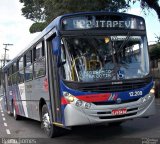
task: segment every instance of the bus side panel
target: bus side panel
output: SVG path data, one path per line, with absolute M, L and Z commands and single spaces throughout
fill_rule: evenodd
M 5 95 L 6 105 L 6 110 L 12 112 L 12 103 L 11 102 L 13 98 L 12 93 L 12 86 L 7 86 Z
M 16 109 L 17 114 L 23 116 L 25 116 L 25 111 L 21 100 L 21 96 L 23 93 L 22 89 L 21 88 L 23 84 L 19 84 L 21 85 L 16 85 L 12 86 L 12 93 L 13 99 L 13 103 Z
M 49 102 L 49 99 L 48 86 L 46 86 L 46 77 L 40 77 L 42 78 L 38 78 L 32 81 L 31 90 L 31 99 L 30 97 L 32 112 L 32 118 L 36 120 L 40 120 L 39 113 L 40 110 L 39 109 L 40 100 L 42 99 L 47 103 L 48 100 Z M 47 83 L 48 85 L 48 82 Z
M 28 115 L 27 111 L 26 110 L 26 106 L 25 108 L 24 104 L 22 100 L 24 100 L 25 94 L 24 84 L 20 84 L 18 85 L 14 85 L 10 86 L 9 93 L 10 109 L 11 112 L 13 112 L 13 105 L 15 106 L 16 112 L 18 115 L 27 117 Z
M 6 111 L 11 111 L 11 107 L 8 105 L 10 105 L 9 100 L 9 90 L 8 81 L 8 77 L 7 73 L 4 73 L 4 85 L 3 83 L 4 90 L 3 88 L 4 92 L 4 107 Z
M 13 112 L 13 105 L 15 106 L 16 110 L 16 112 L 18 115 L 25 116 L 23 107 L 20 100 L 20 93 L 21 93 L 18 85 L 11 85 L 13 86 L 8 86 L 7 90 L 6 91 L 6 96 L 8 107 L 8 112 L 9 110 L 12 114 Z

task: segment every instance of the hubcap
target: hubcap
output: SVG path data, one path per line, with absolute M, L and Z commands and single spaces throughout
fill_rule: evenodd
M 50 120 L 49 113 L 45 113 L 43 116 L 42 120 L 43 124 L 43 128 L 48 132 L 50 131 L 51 125 Z

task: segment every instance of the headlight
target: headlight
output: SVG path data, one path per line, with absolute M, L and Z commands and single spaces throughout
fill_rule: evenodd
M 143 97 L 142 99 L 142 103 L 146 102 L 147 101 L 146 97 Z
M 83 102 L 81 100 L 77 100 L 75 103 L 76 106 L 78 107 L 82 106 Z
M 153 87 L 150 91 L 150 93 L 154 94 L 155 93 L 155 89 Z
M 67 92 L 63 92 L 63 95 L 66 100 L 70 103 L 78 107 L 83 107 L 81 108 L 89 109 L 91 107 L 91 103 L 88 103 L 79 99 L 71 94 Z
M 74 100 L 74 95 L 73 97 L 70 93 L 66 92 L 63 92 L 63 95 L 68 102 L 73 102 Z
M 151 99 L 152 96 L 149 94 L 146 96 L 141 98 L 141 102 L 144 103 Z
M 63 96 L 66 97 L 70 95 L 68 92 L 63 92 Z
M 73 102 L 74 101 L 74 97 L 72 96 L 68 96 L 67 99 L 69 102 Z
M 91 107 L 91 103 L 85 103 L 85 108 L 88 109 Z

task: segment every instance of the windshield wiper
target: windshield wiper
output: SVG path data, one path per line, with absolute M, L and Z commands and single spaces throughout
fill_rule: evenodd
M 116 51 L 115 48 L 113 51 L 113 49 L 114 45 L 112 43 L 112 55 L 114 66 L 111 76 L 112 79 L 115 75 L 116 79 L 117 79 L 117 73 L 120 68 L 121 67 L 119 63 L 116 62 L 116 60 L 115 55 L 116 54 L 117 52 L 117 56 L 118 54 L 124 47 L 127 43 L 130 37 L 130 33 L 128 32 L 127 36 L 123 42 L 120 47 L 117 51 Z M 114 51 L 115 50 L 115 53 L 114 55 Z
M 127 36 L 123 42 L 120 47 L 117 51 L 117 54 L 122 50 L 127 43 L 130 37 L 130 33 L 128 32 Z

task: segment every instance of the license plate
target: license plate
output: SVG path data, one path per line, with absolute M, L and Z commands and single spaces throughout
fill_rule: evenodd
M 121 108 L 123 109 L 118 109 L 112 110 L 112 115 L 122 115 L 127 113 L 127 109 L 125 108 Z

